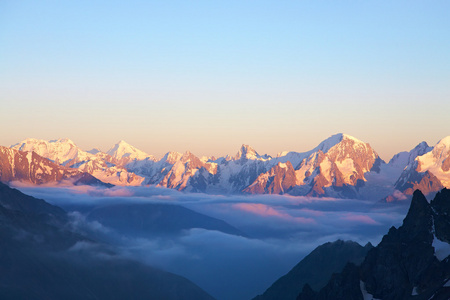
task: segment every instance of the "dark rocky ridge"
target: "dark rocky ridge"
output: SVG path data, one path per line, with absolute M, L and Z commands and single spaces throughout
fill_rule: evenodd
M 329 242 L 319 246 L 303 259 L 285 275 L 272 284 L 263 294 L 254 298 L 254 300 L 265 300 L 294 299 L 301 291 L 306 283 L 306 291 L 307 295 L 312 289 L 317 290 L 324 287 L 330 277 L 333 273 L 340 272 L 348 262 L 360 264 L 369 250 L 374 247 L 369 243 L 364 247 L 355 242 L 338 240 L 334 242 Z
M 379 244 L 369 252 L 360 267 L 350 264 L 340 273 L 334 275 L 325 287 L 317 293 L 312 293 L 306 288 L 296 299 L 308 299 L 312 300 L 323 299 L 363 299 L 362 289 L 368 292 L 373 298 L 386 300 L 409 299 L 423 299 L 446 300 L 450 299 L 450 287 L 444 286 L 450 278 L 450 261 L 449 256 L 441 261 L 436 257 L 433 242 L 436 238 L 442 241 L 447 241 L 450 236 L 450 190 L 444 189 L 436 195 L 434 200 L 428 203 L 424 195 L 418 189 L 414 192 L 410 208 L 402 224 L 398 229 L 392 227 Z
M 124 203 L 122 204 L 113 204 L 94 208 L 86 214 L 88 220 L 100 222 L 103 225 L 113 229 L 122 235 L 127 236 L 154 238 L 158 236 L 173 235 L 181 234 L 183 230 L 188 230 L 194 228 L 200 228 L 219 231 L 233 235 L 246 236 L 244 233 L 222 220 L 210 217 L 179 205 L 172 204 L 152 203 Z

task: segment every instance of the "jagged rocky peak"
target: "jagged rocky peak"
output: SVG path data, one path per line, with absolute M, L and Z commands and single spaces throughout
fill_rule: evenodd
M 179 160 L 180 160 L 183 155 L 183 154 L 180 153 L 175 151 L 169 151 L 171 152 L 167 152 L 161 160 L 170 164 L 174 164 L 175 163 Z
M 252 184 L 243 190 L 244 193 L 255 194 L 283 194 L 287 192 L 296 185 L 296 180 L 295 171 L 289 160 L 285 163 L 279 162 L 267 172 L 260 174 Z
M 330 149 L 339 144 L 342 142 L 350 142 L 360 144 L 366 144 L 361 141 L 347 134 L 342 133 L 338 133 L 338 134 L 333 135 L 321 142 L 314 150 L 315 152 L 319 150 L 320 150 L 324 153 L 327 153 Z
M 235 160 L 246 159 L 257 159 L 261 156 L 250 146 L 245 144 L 243 144 L 240 149 L 237 153 L 234 158 Z
M 342 161 L 347 158 L 364 157 L 369 157 L 374 160 L 378 158 L 378 154 L 371 148 L 369 144 L 361 141 L 349 135 L 345 134 L 339 134 L 335 136 L 340 138 L 339 142 L 326 151 L 322 151 L 328 154 L 332 160 Z
M 408 152 L 406 151 L 401 152 L 393 156 L 389 162 L 389 165 L 400 168 L 404 168 L 407 166 L 412 164 L 417 157 L 425 154 L 433 149 L 433 147 L 431 147 L 424 141 L 420 143 L 416 146 L 416 147 Z
M 205 164 L 199 158 L 189 151 L 186 151 L 182 156 L 180 160 L 183 163 L 189 163 L 190 168 L 195 169 L 202 167 Z
M 409 210 L 403 222 L 403 227 L 407 229 L 408 232 L 417 232 L 424 231 L 428 233 L 432 231 L 432 214 L 431 207 L 423 193 L 419 190 L 415 190 L 412 198 Z
M 327 156 L 330 161 L 341 165 L 340 169 L 349 169 L 345 166 L 353 166 L 360 179 L 364 178 L 363 174 L 372 170 L 373 167 L 378 168 L 381 163 L 384 163 L 379 156 L 368 143 L 366 143 L 354 137 L 347 134 L 340 133 L 330 137 L 322 142 L 312 151 L 317 152 L 321 151 Z
M 184 160 L 189 160 L 193 158 L 197 158 L 193 153 L 188 150 L 186 150 L 183 154 L 181 159 Z
M 411 194 L 414 189 L 419 189 L 427 195 L 438 191 L 444 187 L 450 187 L 450 136 L 440 140 L 434 147 L 425 147 L 426 143 L 419 148 L 420 152 L 416 156 L 406 167 L 395 184 L 395 188 L 406 194 Z

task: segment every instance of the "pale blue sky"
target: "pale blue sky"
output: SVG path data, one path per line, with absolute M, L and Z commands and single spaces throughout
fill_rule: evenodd
M 98 146 L 104 151 L 121 138 L 149 153 L 159 155 L 170 150 L 181 151 L 190 150 L 198 155 L 215 155 L 234 154 L 242 143 L 251 144 L 258 152 L 273 154 L 283 150 L 306 151 L 316 146 L 320 141 L 337 132 L 344 132 L 370 143 L 386 161 L 396 152 L 408 150 L 423 140 L 433 144 L 450 133 L 450 1 L 246 1 L 73 1 L 0 1 L 0 145 L 9 145 L 29 137 L 48 139 L 68 137 L 85 149 Z

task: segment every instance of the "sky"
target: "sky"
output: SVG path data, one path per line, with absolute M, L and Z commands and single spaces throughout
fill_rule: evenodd
M 105 151 L 121 139 L 148 153 L 161 157 L 167 151 L 190 151 L 199 156 L 235 154 L 242 144 L 250 144 L 260 153 L 273 155 L 282 151 L 308 151 L 333 134 L 343 132 L 369 143 L 387 161 L 397 152 L 409 150 L 423 140 L 432 145 L 450 134 L 448 115 L 450 108 L 450 3 L 446 1 L 228 1 L 16 1 L 2 0 L 0 7 L 0 145 L 8 146 L 30 137 L 47 140 L 68 137 L 85 150 L 97 147 Z

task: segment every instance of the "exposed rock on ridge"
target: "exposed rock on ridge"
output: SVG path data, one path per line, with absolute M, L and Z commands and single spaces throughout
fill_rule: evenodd
M 105 184 L 91 175 L 78 170 L 58 165 L 40 156 L 34 152 L 24 152 L 5 147 L 0 146 L 0 181 L 6 182 L 17 181 L 34 184 L 57 183 L 64 181 L 68 181 L 74 184 L 84 184 L 105 186 Z
M 313 295 L 306 290 L 299 295 L 298 299 L 364 299 L 369 298 L 389 300 L 406 299 L 450 299 L 450 287 L 448 283 L 450 279 L 450 244 L 448 244 L 450 223 L 450 190 L 444 189 L 436 195 L 434 200 L 428 203 L 424 195 L 418 189 L 414 192 L 410 208 L 401 226 L 397 229 L 393 226 L 379 244 L 369 252 L 360 267 L 349 265 L 341 273 L 334 275 L 325 287 L 320 290 L 317 294 Z

